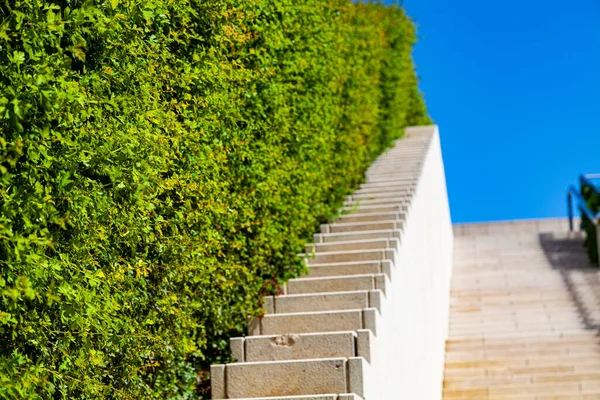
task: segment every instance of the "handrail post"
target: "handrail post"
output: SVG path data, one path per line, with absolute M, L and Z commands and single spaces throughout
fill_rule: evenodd
M 569 222 L 569 226 L 570 232 L 573 232 L 573 219 L 572 200 L 572 195 L 570 190 L 568 193 L 568 210 Z

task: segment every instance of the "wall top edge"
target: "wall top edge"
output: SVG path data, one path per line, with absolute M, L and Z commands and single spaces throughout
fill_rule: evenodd
M 514 220 L 496 221 L 461 224 L 453 224 L 454 236 L 468 236 L 491 235 L 512 235 L 520 233 L 560 232 L 565 233 L 569 232 L 569 222 L 568 218 L 562 217 L 557 217 L 553 218 L 525 219 Z M 580 223 L 579 218 L 574 218 L 573 224 L 577 231 Z
M 413 126 L 405 128 L 405 137 L 417 137 L 430 136 L 438 131 L 438 125 L 428 125 L 426 126 Z
M 541 221 L 541 222 L 556 221 L 564 221 L 568 222 L 568 217 L 548 217 L 546 218 L 528 218 L 509 220 L 487 221 L 476 222 L 462 223 L 453 223 L 453 227 L 466 226 L 471 226 L 494 225 L 506 225 L 518 223 L 533 223 Z

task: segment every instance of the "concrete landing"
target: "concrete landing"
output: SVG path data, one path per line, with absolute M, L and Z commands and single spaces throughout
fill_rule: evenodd
M 450 324 L 445 366 L 444 399 L 450 400 L 521 399 L 542 400 L 559 399 L 600 399 L 600 282 L 598 269 L 589 265 L 579 234 L 568 234 L 568 222 L 561 219 L 463 225 L 455 225 L 455 253 L 451 295 Z

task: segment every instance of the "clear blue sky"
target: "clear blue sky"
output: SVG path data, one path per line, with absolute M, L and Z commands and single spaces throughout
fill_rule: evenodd
M 408 13 L 417 23 L 419 40 L 415 50 L 415 59 L 430 114 L 440 127 L 453 222 L 464 222 L 561 216 L 566 215 L 566 186 L 577 181 L 578 174 L 600 172 L 600 127 L 597 122 L 600 111 L 600 0 L 576 0 L 568 2 L 553 0 L 454 0 L 404 0 L 404 5 Z

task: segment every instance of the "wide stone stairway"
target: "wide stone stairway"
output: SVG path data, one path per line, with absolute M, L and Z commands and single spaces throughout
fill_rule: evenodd
M 600 399 L 600 289 L 598 269 L 590 266 L 579 234 L 568 234 L 568 220 L 551 219 L 454 226 L 455 253 L 451 295 L 450 329 L 447 347 L 444 392 L 444 400 L 471 399 L 534 399 L 539 400 L 562 399 Z

